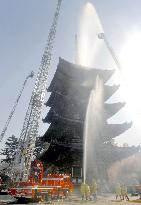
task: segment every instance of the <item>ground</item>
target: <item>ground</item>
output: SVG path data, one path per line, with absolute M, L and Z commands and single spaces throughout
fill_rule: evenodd
M 107 195 L 98 196 L 98 198 L 97 202 L 91 201 L 82 201 L 81 198 L 77 197 L 75 197 L 73 196 L 70 200 L 65 202 L 61 201 L 51 202 L 52 205 L 76 205 L 83 204 L 90 205 L 94 204 L 101 205 L 117 205 L 121 204 L 124 205 L 122 204 L 129 205 L 127 204 L 133 205 L 137 205 L 139 202 L 140 201 L 134 202 L 132 202 L 133 200 L 139 198 L 137 197 L 133 198 L 133 197 L 131 198 L 130 196 L 130 201 L 128 202 L 124 201 L 120 202 L 119 201 L 115 201 L 115 196 L 112 194 L 105 194 Z M 2 205 L 7 204 L 6 202 L 8 198 L 3 196 L 0 196 L 0 204 Z M 31 203 L 28 205 L 41 205 L 41 203 L 33 203 L 35 204 Z M 42 203 L 43 204 L 50 204 L 48 203 Z M 140 202 L 141 203 L 141 200 Z

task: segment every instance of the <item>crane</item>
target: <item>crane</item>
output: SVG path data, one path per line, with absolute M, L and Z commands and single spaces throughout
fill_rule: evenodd
M 108 49 L 116 65 L 120 72 L 122 68 L 120 63 L 113 49 L 110 45 L 104 33 L 99 33 L 98 36 L 99 39 L 103 39 L 106 45 L 106 46 Z
M 14 113 L 19 101 L 25 87 L 29 78 L 32 78 L 34 76 L 34 72 L 32 71 L 26 78 L 24 82 L 21 90 L 20 91 L 14 104 L 8 118 L 2 131 L 0 137 L 0 143 L 4 137 L 7 130 L 10 122 L 14 114 Z
M 48 37 L 47 44 L 44 51 L 39 69 L 35 83 L 35 84 L 31 97 L 29 104 L 24 121 L 23 127 L 20 135 L 18 148 L 16 156 L 14 162 L 14 167 L 18 167 L 19 165 L 19 179 L 22 181 L 27 181 L 28 179 L 30 168 L 31 163 L 35 146 L 35 142 L 38 135 L 39 122 L 41 114 L 42 106 L 44 102 L 45 95 L 47 84 L 48 72 L 50 67 L 52 55 L 53 44 L 55 39 L 57 26 L 59 17 L 62 0 L 58 0 L 56 9 L 51 27 L 49 33 Z

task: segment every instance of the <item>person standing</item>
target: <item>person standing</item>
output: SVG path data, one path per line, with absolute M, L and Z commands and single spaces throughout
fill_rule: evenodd
M 87 184 L 85 184 L 85 192 L 86 200 L 90 200 L 90 186 Z
M 116 196 L 116 200 L 117 200 L 119 196 L 120 200 L 122 200 L 121 188 L 120 183 L 117 183 L 115 190 Z
M 127 192 L 127 187 L 124 185 L 121 186 L 121 190 L 122 200 L 126 199 L 125 200 L 129 201 L 129 198 Z
M 82 200 L 86 200 L 84 199 L 89 200 L 90 200 L 90 189 L 89 185 L 83 182 L 81 185 L 80 190 L 82 198 Z
M 82 200 L 84 200 L 86 196 L 85 195 L 85 185 L 84 181 L 81 185 L 80 189 Z
M 93 180 L 92 183 L 90 190 L 91 190 L 91 194 L 93 198 L 93 200 L 97 200 L 97 184 L 95 180 Z

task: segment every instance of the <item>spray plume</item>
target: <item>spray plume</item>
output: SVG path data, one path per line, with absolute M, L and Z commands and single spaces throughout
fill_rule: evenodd
M 79 31 L 78 40 L 78 51 L 79 55 L 78 64 L 85 66 L 92 67 L 94 64 L 94 59 L 96 59 L 96 56 L 100 47 L 102 43 L 103 42 L 98 39 L 98 34 L 103 32 L 102 26 L 98 17 L 96 10 L 92 4 L 88 2 L 84 7 L 82 13 L 82 14 Z

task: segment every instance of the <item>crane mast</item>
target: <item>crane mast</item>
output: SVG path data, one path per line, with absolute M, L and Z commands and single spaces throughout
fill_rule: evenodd
M 23 84 L 21 91 L 20 91 L 14 104 L 8 118 L 2 131 L 0 137 L 0 143 L 4 137 L 6 132 L 8 128 L 8 126 L 14 114 L 14 113 L 19 101 L 25 87 L 29 78 L 32 78 L 34 76 L 34 72 L 32 71 L 26 78 Z
M 51 63 L 52 52 L 54 40 L 55 40 L 56 30 L 59 17 L 62 0 L 58 0 L 57 6 L 56 9 L 51 27 L 49 33 L 48 37 L 47 44 L 44 51 L 39 69 L 35 83 L 35 84 L 31 97 L 27 111 L 24 121 L 23 127 L 20 135 L 19 142 L 18 150 L 15 159 L 14 166 L 17 167 L 20 165 L 20 178 L 22 181 L 26 181 L 28 179 L 30 168 L 31 163 L 35 146 L 36 137 L 38 136 L 39 121 L 40 119 L 42 107 L 44 101 L 47 84 L 48 71 Z

